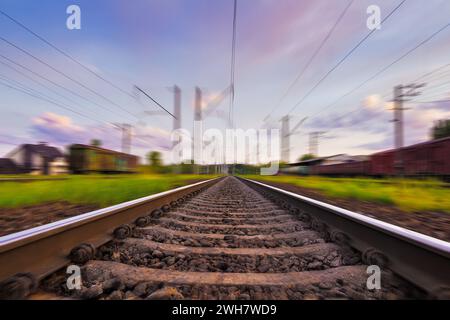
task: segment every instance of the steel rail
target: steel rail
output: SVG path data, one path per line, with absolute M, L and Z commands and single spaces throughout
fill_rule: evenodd
M 286 202 L 300 209 L 298 213 L 301 219 L 310 220 L 317 230 L 326 233 L 334 242 L 347 245 L 361 252 L 364 262 L 373 265 L 377 265 L 382 269 L 388 269 L 422 289 L 432 297 L 445 298 L 450 298 L 450 243 L 413 231 L 378 220 L 364 215 L 316 200 L 260 182 L 240 177 L 242 181 L 264 192 L 268 192 L 275 196 L 275 201 Z
M 87 254 L 87 258 L 92 258 L 93 251 L 89 253 L 89 247 L 95 252 L 95 248 L 117 237 L 117 232 L 131 232 L 132 225 L 137 222 L 139 218 L 144 219 L 155 213 L 167 211 L 173 206 L 193 196 L 202 190 L 218 182 L 220 177 L 185 186 L 112 206 L 15 233 L 0 237 L 0 291 L 23 285 L 24 274 L 28 279 L 25 284 L 33 288 L 43 278 L 69 264 L 71 260 L 70 256 L 75 248 L 81 248 L 81 253 L 78 253 L 78 260 L 82 256 Z

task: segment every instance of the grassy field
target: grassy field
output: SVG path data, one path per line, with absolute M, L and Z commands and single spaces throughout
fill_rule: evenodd
M 252 179 L 280 183 L 286 183 L 318 191 L 326 196 L 341 198 L 352 199 L 376 203 L 393 205 L 405 211 L 437 211 L 450 213 L 450 188 L 445 183 L 435 180 L 384 179 L 356 178 L 337 178 L 315 177 L 285 176 L 261 176 L 245 176 Z
M 0 207 L 7 208 L 26 206 L 62 200 L 77 204 L 94 204 L 103 207 L 119 203 L 171 189 L 175 187 L 187 184 L 194 180 L 203 180 L 215 177 L 211 175 L 171 175 L 95 175 L 73 176 L 65 176 L 66 180 L 43 180 L 37 177 L 32 182 L 0 182 Z

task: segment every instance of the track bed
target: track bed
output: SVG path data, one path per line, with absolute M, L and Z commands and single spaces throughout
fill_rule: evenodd
M 134 228 L 129 237 L 113 240 L 98 248 L 95 257 L 82 266 L 83 286 L 80 291 L 68 291 L 65 285 L 66 275 L 61 272 L 53 274 L 42 283 L 41 288 L 61 296 L 88 299 L 309 299 L 397 299 L 414 298 L 419 294 L 412 286 L 388 272 L 383 272 L 382 290 L 368 290 L 366 284 L 369 275 L 359 253 L 345 246 L 331 242 L 326 235 L 312 229 L 311 223 L 299 220 L 292 210 L 284 209 L 235 177 L 227 177 L 185 202 L 152 219 L 144 226 Z

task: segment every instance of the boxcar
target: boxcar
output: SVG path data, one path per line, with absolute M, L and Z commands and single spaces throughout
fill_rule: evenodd
M 439 176 L 446 177 L 450 176 L 450 137 L 426 142 L 401 148 L 397 150 L 389 150 L 371 155 L 371 174 L 377 176 L 390 176 L 398 174 L 409 176 Z
M 389 150 L 377 153 L 370 156 L 371 168 L 371 175 L 380 176 L 391 176 L 396 174 L 395 165 L 395 157 L 396 155 L 395 150 Z
M 122 173 L 135 172 L 138 164 L 138 157 L 133 155 L 128 154 L 102 148 L 93 146 L 78 144 L 74 144 L 69 147 L 70 156 L 69 154 L 70 169 L 74 173 L 87 173 L 91 172 L 112 173 Z
M 403 165 L 403 174 L 407 176 L 446 176 L 446 177 L 450 176 L 450 137 L 419 144 L 403 148 L 398 151 L 399 155 L 398 156 Z
M 310 168 L 310 174 L 315 175 L 343 176 L 355 176 L 366 175 L 370 174 L 370 170 L 371 163 L 368 161 L 355 161 L 351 162 L 329 165 L 322 165 L 314 166 Z

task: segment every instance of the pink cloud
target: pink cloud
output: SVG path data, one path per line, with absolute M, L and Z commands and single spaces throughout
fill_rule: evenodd
M 50 112 L 46 112 L 38 117 L 33 118 L 31 130 L 32 135 L 38 139 L 61 147 L 76 143 L 88 144 L 93 139 L 100 139 L 104 147 L 116 150 L 120 150 L 121 144 L 121 132 L 113 126 L 102 125 L 94 126 L 82 126 L 74 124 L 71 118 Z M 133 130 L 132 143 L 133 148 L 144 149 L 151 149 L 156 148 L 161 150 L 165 150 L 171 147 L 170 137 L 170 133 L 159 128 L 151 127 L 136 126 Z
M 239 37 L 239 48 L 245 50 L 250 61 L 262 63 L 275 57 L 299 60 L 298 64 L 311 54 L 331 28 L 339 14 L 348 3 L 341 1 L 294 1 L 272 1 L 262 2 L 252 10 L 253 14 L 247 15 L 244 21 L 240 20 Z M 346 39 L 350 30 L 354 28 L 353 24 L 349 24 L 343 21 L 333 35 L 333 43 L 342 43 L 341 39 Z

